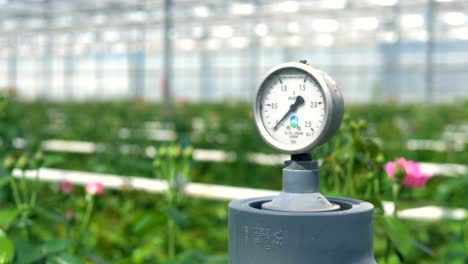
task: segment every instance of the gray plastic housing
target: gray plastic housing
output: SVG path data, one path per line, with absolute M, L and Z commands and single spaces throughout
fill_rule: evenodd
M 311 212 L 298 212 L 278 211 L 261 209 L 263 203 L 270 202 L 275 197 L 266 197 L 262 198 L 254 198 L 232 201 L 229 205 L 229 264 L 300 264 L 309 263 L 325 264 L 329 263 L 338 264 L 372 264 L 376 263 L 373 253 L 373 205 L 363 201 L 345 198 L 327 197 L 330 202 L 341 206 L 337 211 Z
M 319 171 L 317 161 L 296 161 L 290 160 L 285 162 L 286 167 L 282 169 L 283 191 L 271 201 L 262 205 L 262 209 L 282 211 L 291 211 L 302 212 L 338 210 L 339 205 L 330 203 L 319 191 Z

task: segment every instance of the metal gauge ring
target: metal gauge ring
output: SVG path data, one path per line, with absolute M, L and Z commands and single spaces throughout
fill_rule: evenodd
M 270 70 L 262 80 L 257 90 L 254 102 L 254 117 L 257 128 L 265 142 L 275 149 L 285 153 L 296 154 L 305 153 L 329 140 L 339 128 L 343 117 L 344 105 L 342 95 L 334 80 L 325 73 L 307 64 L 299 62 L 288 62 L 277 66 Z

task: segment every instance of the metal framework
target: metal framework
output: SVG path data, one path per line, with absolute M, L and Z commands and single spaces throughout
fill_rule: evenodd
M 0 87 L 16 87 L 21 96 L 32 99 L 71 100 L 142 98 L 169 102 L 171 98 L 182 98 L 190 100 L 219 100 L 227 97 L 244 100 L 251 97 L 258 77 L 268 68 L 281 62 L 306 58 L 316 66 L 330 72 L 342 85 L 345 96 L 353 101 L 385 100 L 392 98 L 402 101 L 440 102 L 466 95 L 468 45 L 467 0 L 352 0 L 282 1 L 252 0 L 248 1 L 134 0 L 0 0 Z

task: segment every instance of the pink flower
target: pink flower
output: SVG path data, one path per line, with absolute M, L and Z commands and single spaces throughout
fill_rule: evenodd
M 104 188 L 102 184 L 97 182 L 92 182 L 94 183 L 88 183 L 86 186 L 86 192 L 91 195 L 102 195 L 104 192 Z
M 71 210 L 67 210 L 65 214 L 66 219 L 70 221 L 74 219 L 75 217 L 75 215 L 73 211 Z
M 72 182 L 68 181 L 69 180 L 64 180 L 59 183 L 59 190 L 64 194 L 70 194 L 73 190 L 73 186 Z
M 177 104 L 182 107 L 185 105 L 186 105 L 187 101 L 184 97 L 179 97 L 177 101 Z
M 431 175 L 423 173 L 420 168 L 420 165 L 416 162 L 407 160 L 403 158 L 399 158 L 396 162 L 387 162 L 384 168 L 386 172 L 391 179 L 395 179 L 395 174 L 399 169 L 404 175 L 403 179 L 402 184 L 408 187 L 413 188 L 420 188 L 424 187 L 426 182 L 431 176 Z

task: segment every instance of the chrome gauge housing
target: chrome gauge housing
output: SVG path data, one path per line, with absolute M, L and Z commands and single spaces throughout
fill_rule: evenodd
M 316 147 L 328 141 L 337 131 L 343 118 L 344 106 L 342 94 L 335 82 L 325 73 L 307 64 L 300 62 L 288 62 L 272 68 L 263 78 L 258 86 L 255 97 L 253 109 L 256 126 L 264 141 L 276 150 L 286 153 L 293 154 L 307 153 Z

